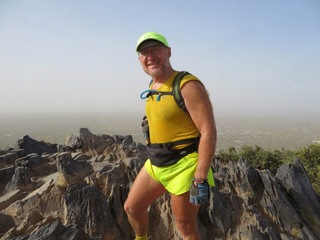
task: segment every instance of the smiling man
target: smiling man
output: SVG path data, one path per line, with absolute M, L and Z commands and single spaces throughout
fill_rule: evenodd
M 145 111 L 149 127 L 149 142 L 147 148 L 149 158 L 139 173 L 130 191 L 124 207 L 131 225 L 135 232 L 137 239 L 148 239 L 148 208 L 155 200 L 166 192 L 170 193 L 172 210 L 176 227 L 183 239 L 201 239 L 196 222 L 200 204 L 206 204 L 209 199 L 209 186 L 214 186 L 214 180 L 211 166 L 214 156 L 217 138 L 216 129 L 212 105 L 205 87 L 199 79 L 191 74 L 186 74 L 182 79 L 180 85 L 181 93 L 186 109 L 181 109 L 177 104 L 172 93 L 174 80 L 180 72 L 173 69 L 170 62 L 171 50 L 165 37 L 159 33 L 147 32 L 140 37 L 137 43 L 136 50 L 138 54 L 138 58 L 144 71 L 153 79 L 147 91 Z

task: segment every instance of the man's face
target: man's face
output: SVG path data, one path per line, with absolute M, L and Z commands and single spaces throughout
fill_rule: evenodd
M 139 60 L 144 71 L 149 75 L 154 78 L 160 76 L 163 72 L 166 67 L 170 66 L 170 62 L 169 59 L 171 55 L 171 49 L 160 45 L 155 45 L 157 46 L 152 46 L 145 48 L 141 49 L 139 53 Z

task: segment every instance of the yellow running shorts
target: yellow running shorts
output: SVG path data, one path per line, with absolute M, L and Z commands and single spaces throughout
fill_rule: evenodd
M 152 178 L 156 181 L 160 183 L 165 187 L 168 192 L 173 194 L 178 195 L 182 194 L 190 190 L 190 186 L 193 179 L 195 170 L 197 165 L 198 157 L 198 152 L 194 152 L 189 154 L 181 159 L 175 164 L 168 166 L 163 167 L 159 167 L 152 165 L 150 159 L 147 160 L 144 165 L 146 170 Z M 212 168 L 210 168 L 207 179 L 210 186 L 214 186 L 214 178 Z

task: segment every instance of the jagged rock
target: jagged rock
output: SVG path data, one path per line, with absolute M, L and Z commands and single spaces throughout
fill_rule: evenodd
M 85 231 L 91 238 L 95 236 L 103 236 L 103 239 L 112 239 L 116 240 L 127 239 L 121 233 L 118 228 L 117 224 L 104 195 L 99 190 L 96 186 L 90 186 L 83 183 L 79 183 L 70 186 L 64 196 L 65 201 L 64 206 L 65 204 L 65 216 L 64 221 L 66 225 L 76 225 Z
M 143 166 L 144 162 L 142 159 L 138 158 L 134 157 L 136 158 L 129 158 L 124 160 L 124 163 L 125 161 L 127 168 L 126 166 L 126 171 L 129 181 L 129 182 L 133 183 L 134 180 L 137 175 Z
M 232 162 L 224 164 L 217 161 L 215 163 L 216 177 L 218 178 L 217 185 L 218 191 L 213 191 L 213 201 L 210 201 L 209 211 L 204 211 L 202 207 L 200 214 L 200 220 L 211 219 L 203 222 L 205 229 L 209 230 L 210 235 L 219 238 L 223 238 L 227 236 L 239 239 L 285 239 L 280 233 L 287 233 L 286 237 L 308 237 L 305 239 L 317 239 L 316 235 L 312 231 L 308 225 L 304 223 L 299 216 L 298 211 L 292 206 L 285 193 L 282 189 L 276 182 L 270 171 L 258 171 L 247 165 L 241 158 L 238 163 Z M 299 196 L 305 198 L 306 196 L 301 195 Z
M 0 167 L 5 167 L 9 165 L 14 165 L 14 160 L 18 158 L 18 154 L 14 152 L 9 152 L 5 154 L 0 156 Z
M 147 156 L 144 145 L 134 143 L 132 136 L 108 135 L 95 136 L 88 129 L 80 128 L 81 149 L 41 153 L 45 147 L 34 139 L 27 149 L 24 156 L 15 156 L 8 162 L 16 164 L 8 170 L 0 169 L 0 175 L 7 171 L 12 177 L 0 177 L 0 185 L 8 185 L 9 180 L 18 189 L 0 197 L 0 240 L 61 239 L 83 239 L 87 240 L 134 239 L 134 234 L 123 208 L 129 190 L 136 176 L 142 167 Z M 235 162 L 229 161 L 223 162 L 215 160 L 213 165 L 215 174 L 216 187 L 210 189 L 210 200 L 208 205 L 200 208 L 198 225 L 203 240 L 219 239 L 292 240 L 296 239 L 319 240 L 319 198 L 313 190 L 307 175 L 300 161 L 296 160 L 293 164 L 281 166 L 275 176 L 269 171 L 253 169 L 244 159 Z M 174 227 L 174 217 L 170 207 L 170 194 L 165 194 L 149 207 L 149 234 L 153 240 L 176 240 L 181 239 Z M 2 225 L 3 219 L 8 219 L 8 225 Z M 36 146 L 40 147 L 37 151 L 28 152 Z M 16 168 L 16 174 L 11 173 Z
M 17 189 L 21 189 L 24 190 L 29 188 L 30 190 L 32 182 L 31 179 L 30 169 L 26 167 L 18 167 L 15 169 L 15 173 L 13 176 L 11 180 L 7 185 L 5 189 L 5 192 L 9 192 Z
M 15 164 L 18 167 L 24 167 L 29 169 L 30 173 L 31 176 L 35 176 L 48 175 L 53 170 L 50 166 L 48 161 L 44 158 L 43 158 L 39 155 L 35 153 L 33 154 L 29 154 L 26 156 L 25 157 L 16 159 Z
M 52 222 L 44 225 L 32 232 L 28 238 L 28 240 L 33 240 L 58 239 L 79 240 L 88 240 L 89 238 L 85 235 L 83 231 L 78 229 L 77 228 L 72 226 L 66 227 L 63 225 L 59 219 L 57 219 Z
M 13 218 L 10 216 L 0 213 L 0 235 L 6 232 L 14 226 L 15 226 L 15 224 Z
M 141 153 L 137 148 L 135 143 L 131 135 L 124 136 L 116 135 L 112 137 L 108 135 L 104 135 L 98 136 L 93 134 L 86 128 L 80 128 L 80 137 L 82 145 L 81 150 L 89 156 L 92 157 L 101 156 L 98 161 L 108 160 L 109 161 L 116 161 L 120 159 L 125 159 L 130 157 L 139 156 Z
M 68 160 L 73 159 L 72 154 L 69 152 L 64 152 L 60 153 L 59 152 L 56 156 L 55 154 L 55 160 L 57 161 Z
M 311 185 L 306 171 L 301 163 L 298 159 L 294 159 L 293 164 L 286 164 L 281 166 L 278 170 L 275 176 L 276 181 L 282 186 L 289 200 L 293 207 L 298 209 L 297 214 L 301 215 L 305 221 L 307 221 L 311 229 L 315 232 L 317 236 L 320 236 L 320 201 L 314 190 Z M 298 223 L 297 226 L 301 226 Z
M 32 153 L 36 153 L 40 155 L 44 153 L 53 153 L 57 152 L 57 144 L 52 144 L 46 143 L 42 141 L 37 141 L 31 138 L 27 135 L 21 139 L 17 141 L 17 149 L 24 149 L 27 155 L 28 154 Z
M 21 199 L 27 195 L 26 192 L 19 190 L 13 190 L 15 191 L 11 191 L 5 194 L 0 197 L 0 211 L 6 208 L 13 203 Z
M 12 167 L 8 167 L 2 168 L 0 170 L 0 197 L 3 193 L 3 191 L 8 182 L 10 181 L 15 172 L 15 166 L 10 166 Z
M 26 217 L 22 222 L 17 228 L 16 231 L 20 233 L 31 233 L 36 227 L 36 223 L 37 223 L 44 219 L 43 218 L 42 214 L 37 210 L 31 210 Z
M 113 139 L 115 140 L 115 143 L 120 144 L 123 142 L 125 137 L 120 135 L 113 135 Z
M 58 160 L 57 164 L 57 168 L 59 175 L 57 179 L 56 184 L 61 187 L 66 187 L 71 185 L 75 183 L 81 182 L 87 176 L 93 173 L 93 168 L 91 164 L 87 161 L 77 160 L 75 160 L 71 158 L 63 158 Z
M 130 147 L 130 144 L 131 146 L 134 142 L 133 139 L 131 135 L 127 135 L 124 139 L 122 143 L 123 143 L 123 147 L 126 148 Z
M 297 227 L 299 231 L 300 232 L 295 234 L 296 236 L 300 235 L 301 230 L 303 230 L 303 222 L 300 226 L 300 220 L 295 209 L 288 200 L 285 194 L 280 187 L 272 177 L 268 171 L 260 174 L 265 187 L 264 194 L 262 197 L 262 205 L 264 208 L 264 212 L 272 219 L 278 223 L 278 227 L 283 231 L 291 232 L 293 229 L 293 227 Z
M 10 205 L 5 209 L 0 212 L 4 213 L 4 214 L 12 216 L 18 225 L 26 218 L 30 211 L 35 210 L 41 212 L 44 216 L 47 215 L 58 216 L 62 217 L 62 212 L 61 214 L 63 208 L 62 203 L 62 197 L 65 191 L 64 189 L 57 187 L 53 184 L 58 174 L 52 174 L 42 179 L 44 183 L 42 186 L 31 192 L 27 195 L 23 191 L 24 195 L 21 198 Z
M 80 152 L 75 152 L 77 153 L 72 153 L 72 158 L 75 160 L 82 161 L 87 160 L 91 160 L 89 159 L 91 158 L 86 155 Z
M 14 165 L 16 159 L 22 157 L 26 155 L 26 153 L 24 149 L 19 149 L 21 150 L 11 150 L 1 155 L 0 156 L 0 168 L 1 168 Z
M 123 161 L 119 161 L 111 165 L 110 163 L 105 165 L 102 169 L 97 172 L 95 177 L 96 179 L 94 182 L 107 198 L 109 196 L 113 186 L 116 185 L 117 187 L 122 186 L 120 185 L 126 186 L 129 182 L 125 169 L 126 169 L 126 167 Z
M 68 150 L 76 150 L 80 148 L 81 148 L 82 144 L 80 137 L 76 136 L 75 136 L 72 134 L 68 136 L 67 137 L 65 141 L 65 148 L 66 146 Z
M 10 166 L 12 167 L 8 167 L 2 168 L 0 170 L 0 184 L 6 184 L 11 178 L 15 171 L 15 166 Z
M 152 233 L 152 239 L 156 240 L 169 239 L 179 239 L 179 235 L 178 234 L 175 230 L 174 223 L 174 219 L 170 205 L 170 198 L 169 194 L 165 194 L 159 198 L 150 206 L 149 215 L 149 232 Z
M 93 134 L 86 128 L 81 128 L 80 131 L 80 137 L 82 144 L 82 151 L 87 153 L 91 156 L 101 155 L 108 146 L 110 146 L 110 143 L 107 141 L 101 136 L 97 136 Z
M 54 171 L 56 168 L 48 163 L 47 159 L 43 158 L 35 153 L 34 154 L 30 154 L 26 156 L 15 160 L 15 172 L 11 179 L 11 181 L 6 185 L 5 189 L 5 193 L 13 190 L 20 189 L 24 190 L 29 189 L 29 191 L 34 188 L 38 187 L 38 183 L 32 180 L 35 176 L 39 177 L 42 176 L 47 175 Z

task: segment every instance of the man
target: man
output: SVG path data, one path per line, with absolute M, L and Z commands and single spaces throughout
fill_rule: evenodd
M 147 146 L 149 158 L 135 180 L 124 206 L 130 223 L 136 234 L 136 239 L 147 239 L 148 221 L 148 206 L 166 192 L 170 193 L 172 207 L 176 228 L 184 239 L 200 239 L 199 233 L 196 222 L 200 204 L 207 202 L 209 197 L 209 185 L 214 186 L 213 175 L 211 165 L 214 155 L 216 143 L 216 129 L 212 106 L 207 91 L 199 79 L 190 74 L 185 76 L 181 82 L 181 94 L 184 100 L 187 111 L 183 111 L 176 103 L 172 95 L 163 94 L 172 91 L 173 80 L 178 73 L 170 64 L 171 50 L 164 36 L 154 32 L 147 32 L 139 38 L 136 48 L 139 60 L 144 71 L 153 78 L 146 102 L 146 114 L 149 126 L 149 136 L 150 142 Z

